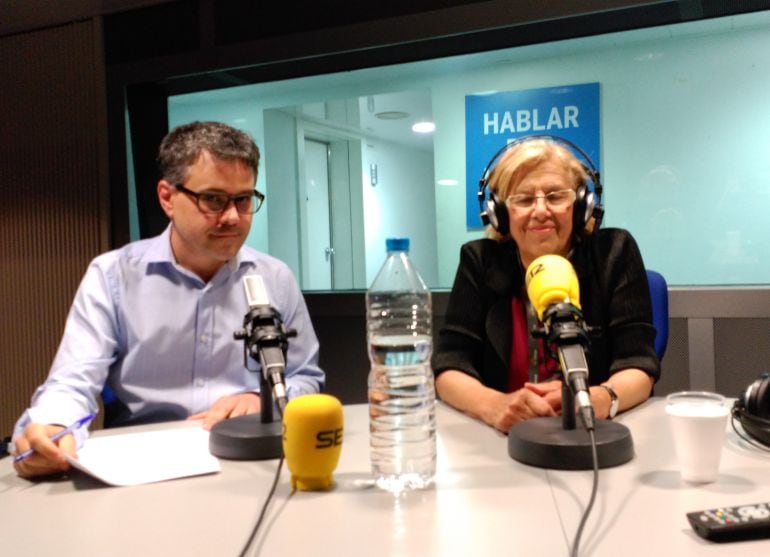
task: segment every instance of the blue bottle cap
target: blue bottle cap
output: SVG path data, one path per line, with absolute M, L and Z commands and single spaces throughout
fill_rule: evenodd
M 386 238 L 386 251 L 390 252 L 393 251 L 402 251 L 409 252 L 410 242 L 409 238 L 405 237 L 399 238 Z

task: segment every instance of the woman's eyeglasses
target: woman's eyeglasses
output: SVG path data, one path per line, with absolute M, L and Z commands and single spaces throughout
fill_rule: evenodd
M 527 210 L 534 207 L 538 199 L 542 199 L 548 208 L 557 210 L 566 208 L 574 202 L 576 198 L 576 192 L 572 189 L 562 189 L 543 194 L 531 195 L 533 194 L 515 194 L 506 198 L 505 203 L 510 208 L 521 210 Z

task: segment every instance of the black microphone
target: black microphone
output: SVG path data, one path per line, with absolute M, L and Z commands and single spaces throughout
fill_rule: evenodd
M 588 386 L 588 376 L 589 372 L 585 352 L 590 343 L 589 330 L 583 318 L 579 300 L 579 285 L 574 269 L 567 259 L 557 255 L 545 255 L 534 260 L 527 269 L 526 276 L 527 294 L 545 328 L 540 334 L 545 337 L 547 346 L 556 345 L 563 375 L 575 396 L 585 428 L 592 431 L 595 427 L 594 412 L 590 398 Z
M 244 366 L 251 371 L 257 371 L 248 366 L 248 356 L 260 363 L 262 368 L 261 391 L 263 421 L 272 421 L 272 404 L 269 395 L 275 400 L 282 415 L 288 401 L 285 383 L 285 359 L 288 346 L 288 337 L 296 336 L 296 331 L 292 329 L 288 330 L 284 326 L 280 313 L 270 305 L 263 278 L 259 275 L 248 275 L 243 278 L 243 284 L 249 310 L 244 318 L 244 328 L 234 333 L 235 340 L 244 340 Z M 270 387 L 266 392 L 265 386 Z

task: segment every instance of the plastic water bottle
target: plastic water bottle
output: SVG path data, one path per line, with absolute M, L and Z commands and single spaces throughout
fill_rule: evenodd
M 432 347 L 431 324 L 432 316 L 431 293 L 408 257 L 409 238 L 390 238 L 386 240 L 387 257 L 366 295 L 368 348 L 371 365 L 368 381 L 368 394 L 370 414 L 370 451 L 373 475 L 378 486 L 394 493 L 424 487 L 431 483 L 435 474 L 436 462 L 435 387 L 430 362 Z

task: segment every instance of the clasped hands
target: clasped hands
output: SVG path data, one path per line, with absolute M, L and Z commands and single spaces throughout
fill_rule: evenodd
M 553 380 L 541 383 L 525 383 L 524 387 L 511 393 L 501 393 L 496 390 L 482 418 L 489 425 L 506 434 L 515 423 L 536 417 L 546 417 L 562 415 L 562 380 Z M 609 412 L 610 401 L 603 389 L 596 387 L 590 387 L 590 394 L 596 416 L 600 418 L 606 418 Z

